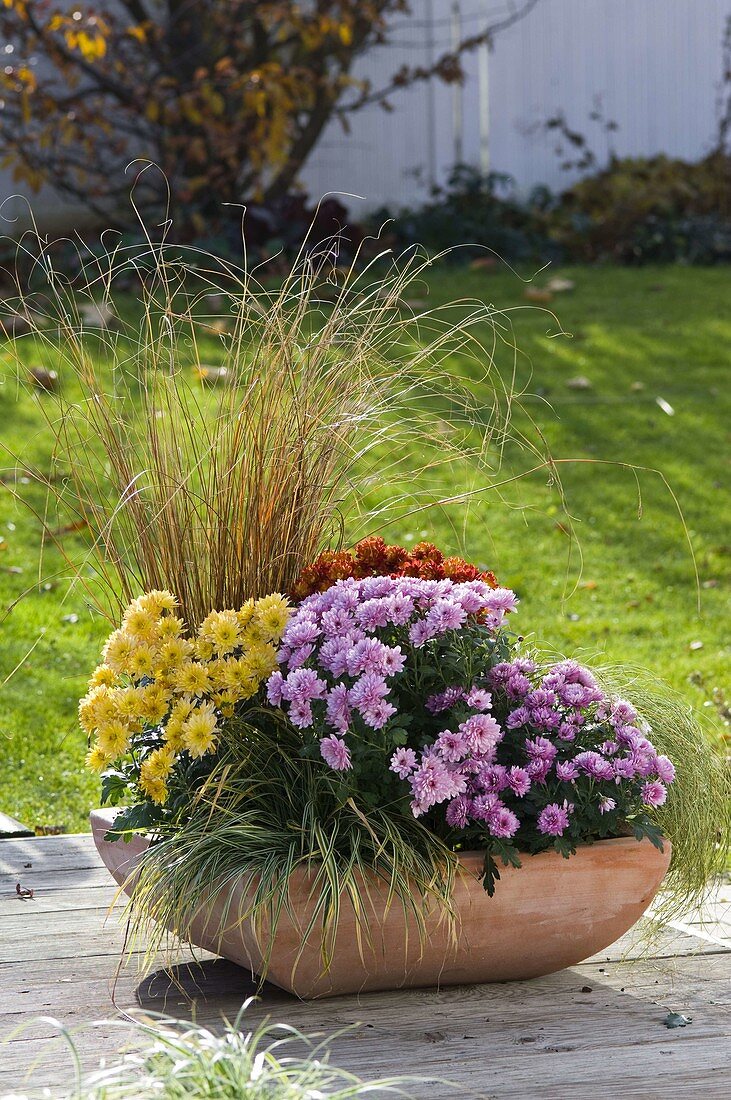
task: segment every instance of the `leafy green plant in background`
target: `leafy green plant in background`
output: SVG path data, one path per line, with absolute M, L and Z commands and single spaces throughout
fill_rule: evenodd
M 679 262 L 709 265 L 731 261 L 731 156 L 720 150 L 694 163 L 661 155 L 650 158 L 611 158 L 606 166 L 597 168 L 563 192 L 554 194 L 544 187 L 537 187 L 526 197 L 519 196 L 510 177 L 493 173 L 486 176 L 467 166 L 456 166 L 444 187 L 436 190 L 427 204 L 417 209 L 396 211 L 391 228 L 400 244 L 418 243 L 439 250 L 458 240 L 466 245 L 452 253 L 456 263 L 487 250 L 508 261 L 614 262 L 624 264 Z M 381 210 L 376 219 L 385 220 L 390 212 Z
M 523 201 L 518 197 L 513 179 L 508 174 L 494 172 L 484 175 L 470 165 L 458 164 L 452 169 L 445 184 L 434 188 L 429 201 L 420 208 L 399 210 L 392 218 L 388 209 L 379 210 L 371 219 L 375 225 L 391 219 L 388 228 L 402 246 L 417 243 L 434 250 L 450 250 L 449 259 L 456 263 L 489 250 L 493 255 L 512 261 L 532 261 L 559 257 L 559 249 L 552 244 L 543 221 L 555 200 L 545 188 L 536 189 L 527 201 Z M 460 242 L 461 247 L 454 249 L 455 242 Z

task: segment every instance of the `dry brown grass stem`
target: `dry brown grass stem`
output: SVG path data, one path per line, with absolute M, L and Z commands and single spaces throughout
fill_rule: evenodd
M 400 261 L 386 252 L 341 270 L 302 251 L 288 276 L 273 288 L 256 281 L 252 272 L 201 255 L 187 256 L 150 244 L 136 253 L 113 250 L 99 258 L 81 255 L 81 277 L 67 281 L 53 266 L 50 249 L 42 249 L 34 273 L 35 289 L 18 295 L 35 322 L 30 336 L 45 358 L 57 363 L 64 383 L 57 404 L 42 403 L 56 442 L 52 473 L 37 473 L 48 492 L 48 514 L 61 512 L 89 528 L 94 542 L 84 563 L 74 563 L 80 580 L 111 617 L 142 589 L 167 588 L 176 591 L 189 622 L 198 623 L 212 608 L 239 607 L 247 597 L 289 588 L 300 567 L 342 537 L 344 514 L 357 514 L 365 485 L 385 485 L 406 451 L 420 454 L 422 465 L 410 471 L 409 493 L 380 498 L 378 516 L 429 502 L 428 475 L 446 462 L 470 460 L 473 478 L 496 462 L 507 434 L 513 397 L 511 372 L 493 370 L 498 345 L 514 356 L 508 323 L 491 307 L 474 301 L 427 312 L 404 306 L 430 262 L 414 252 Z M 449 359 L 456 351 L 481 363 L 481 385 L 468 388 L 450 371 Z M 198 377 L 217 350 L 228 384 L 205 388 Z M 122 318 L 110 326 L 88 324 L 89 302 Z M 133 281 L 139 301 L 118 303 L 120 276 Z M 487 343 L 480 341 L 477 328 L 491 335 Z M 435 418 L 441 433 L 435 446 Z

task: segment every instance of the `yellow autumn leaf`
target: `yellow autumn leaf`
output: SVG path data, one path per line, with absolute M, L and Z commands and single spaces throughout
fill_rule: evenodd
M 101 36 L 92 36 L 82 31 L 78 33 L 78 47 L 84 58 L 89 61 L 97 60 L 105 55 L 106 51 L 106 40 Z
M 338 28 L 339 37 L 343 45 L 347 46 L 351 45 L 353 36 L 352 33 L 352 28 L 347 24 L 340 24 Z

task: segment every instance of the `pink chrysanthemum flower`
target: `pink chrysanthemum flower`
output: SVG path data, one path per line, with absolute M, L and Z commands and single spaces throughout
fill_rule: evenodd
M 641 789 L 641 795 L 643 803 L 648 806 L 654 808 L 662 805 L 666 802 L 667 792 L 665 786 L 661 783 L 657 781 L 651 781 L 644 784 Z
M 417 767 L 417 757 L 415 752 L 412 748 L 401 747 L 392 755 L 390 763 L 390 770 L 396 774 L 402 779 L 406 779 Z
M 468 706 L 480 712 L 485 712 L 491 709 L 492 703 L 492 697 L 491 693 L 481 688 L 474 687 L 467 693 L 466 700 Z
M 505 806 L 502 806 L 490 813 L 487 819 L 487 823 L 488 829 L 491 835 L 497 838 L 510 838 L 514 836 L 520 826 L 520 822 L 517 816 Z
M 509 768 L 507 776 L 508 783 L 515 795 L 522 797 L 530 790 L 531 784 L 531 779 L 526 769 L 517 766 L 513 766 Z
M 460 732 L 454 733 L 449 730 L 445 730 L 439 734 L 435 744 L 438 754 L 446 761 L 452 763 L 456 763 L 464 759 L 465 756 L 469 754 L 469 745 L 467 740 Z
M 350 750 L 343 740 L 335 735 L 330 736 L 320 740 L 320 751 L 323 759 L 333 770 L 342 771 L 350 769 L 352 767 Z
M 546 806 L 539 815 L 537 822 L 538 831 L 545 835 L 557 836 L 561 836 L 569 825 L 569 815 L 567 807 L 559 806 L 556 802 Z

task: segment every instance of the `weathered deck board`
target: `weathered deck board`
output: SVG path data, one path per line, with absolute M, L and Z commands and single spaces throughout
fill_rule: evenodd
M 731 1065 L 731 890 L 726 884 L 702 910 L 667 929 L 650 949 L 627 937 L 581 966 L 531 982 L 362 995 L 306 1004 L 268 985 L 247 1016 L 253 1021 L 267 1015 L 310 1032 L 328 1033 L 359 1024 L 334 1042 L 333 1061 L 368 1078 L 409 1074 L 432 1080 L 413 1084 L 410 1090 L 419 1100 L 445 1100 L 457 1091 L 464 1097 L 561 1100 L 614 1100 L 614 1093 L 639 1100 L 727 1096 Z M 255 988 L 248 974 L 226 962 L 201 955 L 201 961 L 141 978 L 137 955 L 117 974 L 123 937 L 122 902 L 108 915 L 116 891 L 88 836 L 0 840 L 0 1039 L 14 1035 L 0 1050 L 1 1088 L 30 1095 L 44 1085 L 57 1095 L 73 1080 L 72 1062 L 61 1044 L 48 1042 L 54 1030 L 43 1017 L 53 1017 L 72 1028 L 102 1019 L 100 1027 L 82 1026 L 76 1038 L 86 1065 L 93 1065 L 125 1043 L 125 1032 L 111 1021 L 125 1012 L 161 1012 L 214 1025 L 224 1016 L 232 1018 Z M 689 1028 L 668 1031 L 661 1022 L 669 1009 L 694 1016 Z M 17 899 L 15 884 L 34 891 L 34 899 Z

